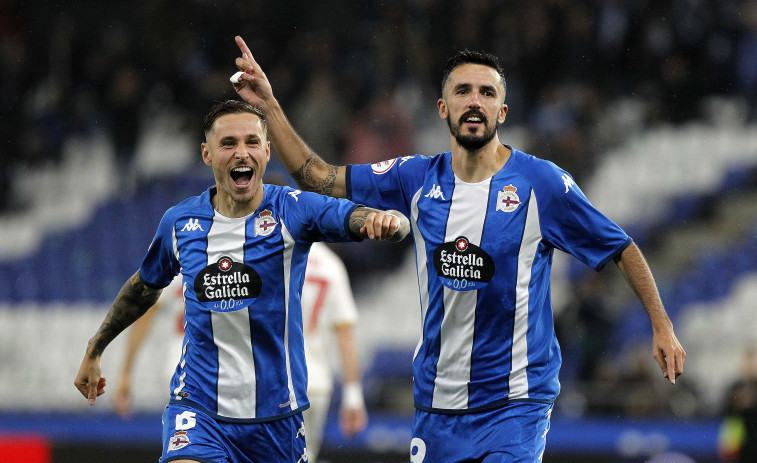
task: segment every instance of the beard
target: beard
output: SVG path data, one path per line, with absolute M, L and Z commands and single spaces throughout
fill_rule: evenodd
M 478 151 L 491 141 L 496 134 L 499 123 L 490 128 L 487 124 L 488 120 L 483 114 L 477 111 L 468 111 L 461 116 L 456 124 L 453 124 L 450 117 L 447 118 L 447 122 L 450 132 L 460 146 L 469 151 Z M 483 133 L 479 135 L 471 133 L 467 134 L 462 134 L 461 126 L 466 118 L 474 114 L 480 116 L 484 124 Z

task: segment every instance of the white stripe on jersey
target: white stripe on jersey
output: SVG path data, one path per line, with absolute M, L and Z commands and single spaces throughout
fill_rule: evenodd
M 183 346 L 182 351 L 180 366 L 182 373 L 179 377 L 178 380 L 179 385 L 174 389 L 173 393 L 175 400 L 181 400 L 182 396 L 177 395 L 182 391 L 185 386 L 184 380 L 186 376 L 186 372 L 184 368 L 186 364 L 186 353 L 188 344 L 188 340 Z M 186 328 L 186 321 L 185 326 Z
M 508 399 L 521 399 L 529 397 L 528 392 L 529 388 L 527 372 L 528 358 L 527 332 L 528 328 L 529 304 L 529 286 L 531 278 L 531 270 L 538 245 L 542 238 L 540 228 L 537 201 L 533 191 L 531 190 L 521 244 L 518 257 L 518 273 L 515 294 L 515 307 L 511 369 Z
M 180 258 L 178 246 L 178 240 L 175 226 L 172 230 L 172 246 L 175 258 L 176 258 L 179 263 L 180 261 L 179 257 Z
M 289 308 L 290 300 L 289 295 L 292 257 L 295 243 L 294 239 L 287 229 L 283 220 L 279 220 L 281 227 L 281 234 L 284 244 L 283 257 L 284 277 L 284 294 L 285 316 L 284 339 L 285 361 L 290 403 L 288 407 L 292 410 L 298 409 L 297 399 L 295 394 L 291 369 L 289 346 Z
M 417 222 L 419 215 L 418 207 L 417 205 L 422 193 L 422 188 L 415 193 L 412 199 L 411 206 L 411 214 L 410 221 L 412 226 L 415 239 L 416 260 L 421 312 L 421 326 L 425 325 L 425 319 L 429 303 L 428 280 L 428 273 L 425 243 L 417 226 Z M 423 342 L 423 330 L 421 330 L 421 335 L 413 356 L 413 361 L 415 361 Z
M 226 312 L 210 311 L 214 343 L 218 350 L 218 381 L 217 386 L 218 408 L 217 413 L 222 416 L 237 418 L 256 418 L 256 380 L 254 354 L 252 348 L 250 326 L 249 307 L 241 310 Z M 207 236 L 207 265 L 215 264 L 221 257 L 229 257 L 235 262 L 244 262 L 244 244 L 246 240 L 246 220 L 231 220 L 216 213 Z M 247 386 L 242 389 L 240 385 Z
M 440 337 L 441 342 L 432 402 L 432 407 L 444 409 L 464 409 L 468 407 L 468 385 L 470 378 L 478 290 L 457 291 L 444 287 L 444 317 L 441 324 Z M 463 182 L 456 178 L 448 216 L 444 242 L 451 242 L 464 235 L 471 244 L 480 245 L 488 204 L 480 199 L 489 197 L 491 179 L 473 184 Z

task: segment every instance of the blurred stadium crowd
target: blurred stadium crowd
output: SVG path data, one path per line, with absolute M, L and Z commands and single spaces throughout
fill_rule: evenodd
M 131 157 L 142 126 L 151 114 L 175 108 L 190 125 L 196 122 L 210 103 L 226 92 L 235 52 L 233 35 L 244 34 L 257 58 L 268 71 L 279 96 L 306 140 L 321 154 L 337 162 L 373 161 L 429 148 L 415 144 L 419 133 L 436 118 L 432 105 L 438 95 L 439 71 L 447 55 L 460 48 L 487 49 L 500 57 L 507 71 L 509 112 L 506 124 L 527 127 L 529 151 L 554 160 L 580 180 L 591 171 L 596 153 L 615 142 L 635 124 L 647 125 L 660 121 L 679 123 L 701 115 L 703 99 L 713 94 L 742 95 L 754 108 L 757 97 L 757 6 L 753 0 L 578 1 L 536 0 L 507 2 L 431 0 L 356 2 L 350 0 L 251 2 L 189 0 L 180 6 L 165 0 L 133 3 L 75 0 L 40 9 L 35 2 L 7 0 L 0 2 L 2 45 L 0 49 L 0 116 L 3 120 L 0 183 L 4 209 L 24 208 L 24 199 L 13 194 L 14 171 L 57 161 L 64 140 L 72 135 L 103 132 L 111 136 L 124 163 Z M 634 113 L 613 126 L 625 106 L 621 102 L 633 105 Z
M 734 107 L 739 124 L 757 121 L 757 0 L 585 0 L 471 1 L 425 0 L 358 2 L 350 0 L 253 2 L 188 0 L 179 4 L 165 0 L 135 2 L 67 1 L 50 8 L 39 8 L 35 2 L 0 0 L 0 193 L 3 218 L 23 212 L 28 205 L 20 187 L 30 170 L 56 167 L 66 139 L 104 135 L 112 141 L 118 167 L 128 173 L 139 140 L 157 117 L 168 115 L 200 144 L 200 120 L 212 102 L 235 96 L 228 81 L 237 51 L 232 37 L 242 35 L 265 70 L 296 128 L 318 153 L 334 164 L 373 162 L 413 153 L 432 155 L 446 149 L 449 134 L 434 110 L 444 58 L 460 48 L 489 50 L 501 58 L 507 79 L 509 110 L 503 138 L 529 153 L 552 160 L 573 174 L 580 184 L 593 174 L 601 155 L 624 143 L 629 136 L 664 125 L 681 126 L 692 121 L 723 117 L 712 113 Z M 656 386 L 650 386 L 648 352 L 632 357 L 622 379 L 607 374 L 607 356 L 597 355 L 613 348 L 607 335 L 614 322 L 599 308 L 614 304 L 601 296 L 609 284 L 601 279 L 586 278 L 572 294 L 570 316 L 558 321 L 564 337 L 581 329 L 581 338 L 563 344 L 578 359 L 566 365 L 567 380 L 613 379 L 612 390 L 590 390 L 581 396 L 614 397 L 611 403 L 590 403 L 589 412 L 644 414 L 667 413 L 676 399 L 682 416 L 697 408 L 695 391 L 684 390 L 673 400 L 667 391 L 655 402 Z M 342 252 L 356 281 L 366 267 L 354 253 L 372 251 L 366 246 Z M 569 390 L 561 400 L 565 411 L 588 406 Z M 713 97 L 728 100 L 729 106 L 712 106 Z

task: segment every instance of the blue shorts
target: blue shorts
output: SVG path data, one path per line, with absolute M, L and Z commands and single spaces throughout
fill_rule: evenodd
M 163 414 L 163 451 L 160 462 L 188 459 L 204 463 L 280 463 L 306 462 L 303 418 L 301 413 L 278 420 L 260 423 L 237 423 L 218 421 L 199 410 L 183 405 L 169 403 Z
M 411 463 L 449 463 L 458 462 L 511 463 L 515 462 L 530 463 L 541 462 L 546 443 L 546 435 L 549 430 L 552 404 L 521 402 L 515 402 L 498 409 L 479 413 L 461 414 L 454 415 L 433 413 L 416 410 L 413 428 L 413 438 L 411 442 Z

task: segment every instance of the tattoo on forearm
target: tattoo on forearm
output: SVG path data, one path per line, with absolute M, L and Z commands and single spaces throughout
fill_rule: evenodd
M 326 164 L 321 158 L 314 153 L 310 153 L 309 157 L 299 169 L 291 174 L 299 186 L 305 190 L 315 192 L 326 195 L 332 195 L 336 181 L 337 167 Z M 321 181 L 315 175 L 317 168 L 324 168 L 325 165 L 326 175 Z
M 107 345 L 119 334 L 147 311 L 150 307 L 156 303 L 162 291 L 146 287 L 142 282 L 137 271 L 123 286 L 95 336 L 89 341 L 88 346 L 91 350 L 92 355 L 101 355 Z
M 360 231 L 365 224 L 367 215 L 371 212 L 376 210 L 361 206 L 356 208 L 351 215 L 349 219 L 349 228 L 352 233 L 357 236 L 363 236 Z

